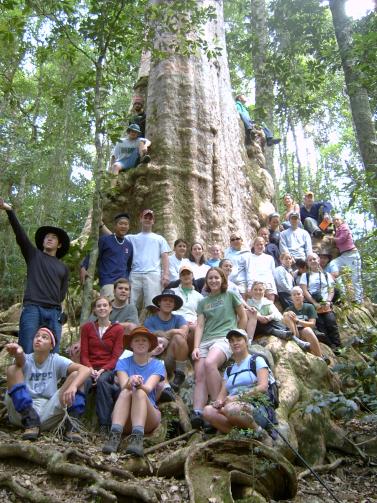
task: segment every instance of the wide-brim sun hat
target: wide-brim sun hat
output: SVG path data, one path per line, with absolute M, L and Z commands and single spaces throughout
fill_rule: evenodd
M 162 291 L 162 293 L 156 296 L 152 299 L 153 304 L 160 308 L 160 302 L 162 298 L 167 297 L 168 297 L 173 299 L 175 304 L 174 309 L 174 310 L 178 310 L 182 307 L 183 303 L 183 300 L 177 295 L 176 295 L 174 291 L 170 289 L 166 289 Z
M 35 241 L 36 245 L 39 250 L 43 251 L 43 242 L 46 235 L 50 233 L 55 234 L 58 238 L 60 246 L 57 250 L 56 255 L 57 258 L 61 258 L 66 255 L 69 249 L 70 245 L 70 239 L 67 233 L 62 229 L 57 227 L 51 226 L 43 226 L 38 228 L 35 234 Z
M 134 328 L 129 334 L 125 334 L 123 339 L 123 343 L 124 349 L 128 349 L 132 350 L 131 346 L 130 345 L 133 337 L 140 335 L 145 337 L 149 340 L 150 344 L 150 347 L 149 352 L 155 349 L 158 345 L 158 340 L 156 335 L 143 326 L 141 326 Z

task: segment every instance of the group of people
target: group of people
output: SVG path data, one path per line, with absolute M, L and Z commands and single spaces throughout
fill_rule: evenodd
M 61 307 L 68 285 L 68 270 L 61 260 L 68 251 L 70 243 L 67 233 L 60 228 L 48 226 L 38 228 L 34 246 L 26 235 L 11 206 L 0 198 L 0 209 L 5 210 L 27 265 L 27 277 L 18 342 L 8 344 L 7 349 L 15 362 L 8 370 L 8 391 L 6 401 L 11 422 L 24 426 L 24 439 L 37 439 L 40 430 L 51 428 L 65 418 L 65 439 L 80 442 L 79 431 L 70 417 L 77 418 L 83 414 L 87 395 L 94 390 L 100 433 L 106 437 L 103 453 L 117 452 L 124 432 L 130 433 L 126 453 L 142 456 L 144 434 L 153 431 L 162 419 L 157 403 L 174 400 L 185 380 L 190 359 L 194 367 L 195 380 L 191 421 L 194 428 L 211 426 L 224 433 L 235 426 L 258 429 L 267 428 L 271 410 L 252 404 L 253 395 L 268 392 L 275 380 L 264 357 L 249 355 L 249 346 L 257 335 L 272 335 L 284 341 L 291 341 L 318 358 L 324 359 L 319 340 L 335 350 L 340 346 L 339 332 L 332 306 L 335 290 L 334 278 L 350 257 L 358 255 L 347 225 L 338 217 L 334 217 L 335 242 L 342 252 L 330 274 L 322 270 L 320 256 L 313 252 L 311 237 L 305 226 L 310 226 L 312 235 L 329 215 L 319 203 L 319 213 L 299 213 L 291 197 L 285 195 L 287 212 L 283 217 L 285 230 L 280 224 L 280 214 L 269 215 L 268 227 L 261 228 L 251 246 L 245 246 L 240 233 L 231 233 L 228 247 L 224 250 L 216 243 L 209 247 L 207 258 L 202 243 L 194 242 L 190 245 L 182 238 L 176 240 L 172 251 L 163 236 L 152 232 L 156 214 L 149 208 L 140 213 L 140 233 L 128 234 L 130 218 L 126 212 L 114 216 L 113 231 L 101 222 L 97 270 L 101 290 L 92 307 L 92 316 L 81 326 L 79 351 L 74 361 L 59 355 L 62 316 Z M 222 377 L 219 370 L 231 356 L 235 362 Z M 84 259 L 79 273 L 83 282 L 87 275 L 88 259 Z M 144 306 L 148 314 L 142 324 L 138 316 Z M 168 376 L 164 360 L 172 362 L 172 374 Z M 57 389 L 60 378 L 66 378 L 63 387 Z M 308 193 L 304 198 L 313 200 L 313 193 Z M 359 292 L 355 286 L 355 300 Z

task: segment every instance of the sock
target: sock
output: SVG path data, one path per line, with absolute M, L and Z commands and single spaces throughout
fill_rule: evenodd
M 167 382 L 164 386 L 164 390 L 165 389 L 171 388 L 170 384 L 168 383 Z
M 119 424 L 112 424 L 111 427 L 111 431 L 113 432 L 122 433 L 123 431 L 123 426 Z
M 195 414 L 200 415 L 204 414 L 203 413 L 203 409 L 194 409 Z
M 187 362 L 187 360 L 183 361 L 177 361 L 176 359 L 175 364 L 176 371 L 178 371 L 182 373 L 185 373 Z
M 140 425 L 135 425 L 137 426 L 132 427 L 132 431 L 133 435 L 135 433 L 139 434 L 144 435 L 144 427 Z

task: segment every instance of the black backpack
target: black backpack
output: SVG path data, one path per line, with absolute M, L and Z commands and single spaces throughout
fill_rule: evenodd
M 232 374 L 233 365 L 226 368 L 225 372 L 227 377 L 234 376 L 233 383 L 238 375 L 243 372 L 247 372 L 251 371 L 257 378 L 256 359 L 259 355 L 266 363 L 268 367 L 269 372 L 272 376 L 272 372 L 268 361 L 263 354 L 257 353 L 252 353 L 249 362 L 249 369 L 244 369 L 239 371 Z M 279 405 L 279 392 L 278 387 L 275 380 L 272 384 L 271 382 L 270 375 L 269 377 L 268 392 L 268 396 L 272 406 L 277 409 Z

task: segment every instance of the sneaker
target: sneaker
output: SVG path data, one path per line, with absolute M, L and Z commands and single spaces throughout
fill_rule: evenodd
M 190 415 L 190 419 L 192 428 L 195 429 L 199 429 L 203 428 L 204 424 L 204 422 L 202 414 L 194 411 L 192 411 L 192 412 Z
M 177 370 L 174 373 L 174 378 L 172 382 L 170 384 L 172 388 L 175 392 L 178 392 L 185 379 L 185 375 L 184 372 Z
M 151 161 L 151 157 L 148 155 L 144 155 L 141 159 L 141 161 L 140 162 L 144 164 L 146 164 L 150 162 Z
M 172 388 L 171 387 L 167 387 L 162 390 L 159 400 L 159 403 L 163 403 L 174 402 L 176 399 L 175 394 Z
M 272 329 L 271 331 L 271 335 L 275 336 L 283 340 L 288 340 L 292 339 L 292 335 L 293 335 L 290 331 L 278 329 Z
M 22 440 L 29 440 L 33 441 L 38 439 L 37 438 L 39 437 L 40 430 L 38 426 L 36 426 L 34 427 L 26 428 L 21 436 Z
M 310 350 L 310 343 L 302 340 L 297 337 L 298 336 L 293 336 L 292 339 L 304 352 L 305 350 L 305 352 Z
M 121 441 L 122 434 L 123 433 L 114 431 L 110 431 L 108 439 L 104 445 L 102 449 L 102 453 L 109 454 L 117 452 L 118 449 Z
M 127 447 L 125 453 L 127 454 L 131 454 L 139 457 L 143 457 L 144 455 L 143 442 L 144 437 L 143 434 L 139 433 L 132 433 L 129 437 Z
M 66 430 L 63 437 L 65 441 L 69 441 L 75 443 L 80 443 L 82 442 L 82 438 L 77 428 L 73 427 L 70 429 L 66 429 Z

